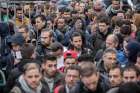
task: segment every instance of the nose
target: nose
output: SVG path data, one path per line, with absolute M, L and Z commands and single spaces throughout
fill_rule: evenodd
M 36 78 L 34 76 L 32 79 L 33 84 L 34 83 L 36 82 Z
M 54 67 L 53 65 L 52 70 L 55 71 L 56 69 L 55 65 Z
M 73 76 L 72 77 L 71 75 L 70 80 L 73 81 Z
M 114 77 L 111 77 L 110 80 L 112 83 L 114 81 Z

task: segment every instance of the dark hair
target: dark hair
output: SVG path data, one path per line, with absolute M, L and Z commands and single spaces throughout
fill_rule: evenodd
M 94 60 L 90 54 L 83 54 L 78 57 L 78 62 L 94 62 Z
M 76 65 L 72 65 L 70 66 L 66 69 L 65 73 L 67 73 L 68 70 L 75 70 L 79 72 L 80 75 L 81 68 L 80 70 L 80 66 Z
M 120 29 L 120 33 L 124 35 L 130 35 L 132 31 L 131 30 L 131 26 L 129 25 L 124 25 L 126 24 L 122 25 Z
M 22 25 L 18 28 L 20 29 L 24 28 L 26 32 L 29 32 L 29 29 L 27 25 Z
M 39 15 L 35 16 L 35 19 L 40 18 L 41 20 L 46 22 L 46 16 L 44 15 Z
M 63 45 L 62 44 L 58 42 L 55 42 L 50 45 L 50 49 L 54 52 L 55 52 L 60 49 L 63 50 Z
M 22 7 L 18 7 L 17 6 L 16 11 L 22 11 L 23 10 Z
M 109 17 L 107 16 L 101 16 L 103 15 L 99 16 L 97 19 L 99 24 L 100 23 L 105 23 L 107 25 L 111 24 L 110 23 Z
M 82 34 L 79 32 L 73 32 L 71 36 L 71 41 L 73 41 L 73 37 L 81 36 L 82 39 Z
M 50 33 L 50 37 L 53 37 L 53 31 L 46 28 L 42 29 L 41 33 Z
M 43 58 L 43 63 L 45 63 L 49 60 L 52 61 L 56 61 L 57 59 L 57 57 L 53 55 L 49 54 L 47 56 L 46 54 Z
M 112 70 L 119 69 L 120 71 L 121 77 L 123 74 L 123 72 L 119 65 L 115 64 L 113 64 L 113 66 L 111 68 L 109 72 Z
M 125 67 L 123 71 L 124 74 L 124 71 L 135 71 L 137 76 L 138 76 L 138 69 L 135 67 L 137 66 L 129 65 Z
M 82 47 L 83 49 L 85 42 L 86 44 L 83 34 L 80 32 L 76 32 L 78 31 L 74 32 L 73 32 L 70 38 L 71 41 L 73 41 L 73 38 L 79 36 L 81 37 L 82 41 L 83 45 L 82 43 Z M 71 49 L 75 48 L 74 47 L 71 43 L 68 48 Z
M 95 65 L 93 63 L 89 62 L 84 62 L 80 65 L 81 69 L 81 76 L 84 77 L 88 77 L 94 74 L 98 75 L 96 74 L 98 74 L 98 70 L 97 70 Z
M 22 58 L 25 59 L 30 59 L 34 52 L 35 48 L 36 47 L 31 44 L 27 43 L 23 45 L 21 50 Z
M 121 85 L 120 86 L 118 90 L 118 93 L 140 93 L 140 87 L 137 83 L 133 82 L 129 82 L 125 83 Z

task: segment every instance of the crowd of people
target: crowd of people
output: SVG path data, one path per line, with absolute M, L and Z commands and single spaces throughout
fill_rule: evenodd
M 0 93 L 140 93 L 140 0 L 48 0 L 42 2 L 38 1 L 34 1 L 17 2 L 13 1 L 9 2 L 0 2 Z M 130 2 L 135 1 L 135 4 L 130 4 Z

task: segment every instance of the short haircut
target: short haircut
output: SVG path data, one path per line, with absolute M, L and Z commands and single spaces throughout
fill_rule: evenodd
M 113 65 L 109 71 L 110 72 L 112 70 L 119 69 L 120 71 L 121 77 L 123 74 L 123 72 L 119 65 L 115 64 L 113 64 Z
M 58 42 L 55 42 L 50 45 L 50 50 L 51 48 L 52 52 L 55 52 L 59 50 L 59 49 L 63 50 L 63 45 L 62 44 Z
M 40 18 L 42 20 L 40 21 L 45 21 L 46 23 L 46 16 L 44 15 L 38 15 L 34 17 L 36 18 L 34 19 Z
M 111 34 L 106 37 L 112 36 L 113 38 L 113 42 L 115 43 L 119 43 L 119 40 L 117 36 L 113 34 Z
M 30 62 L 25 64 L 23 67 L 23 74 L 26 74 L 26 72 L 31 70 L 34 69 L 38 69 L 39 71 L 40 72 L 41 72 L 41 68 L 39 64 L 35 63 L 37 61 L 32 60 L 34 61 L 30 61 Z
M 115 48 L 108 48 L 104 51 L 103 55 L 107 54 L 108 53 L 118 54 L 117 53 L 117 52 Z
M 18 28 L 20 29 L 24 28 L 27 33 L 29 30 L 28 26 L 26 25 L 22 25 Z
M 23 45 L 21 50 L 22 58 L 25 59 L 30 59 L 34 52 L 35 48 L 35 46 L 31 45 L 33 44 L 27 43 Z
M 53 55 L 49 54 L 47 55 L 45 55 L 43 59 L 43 63 L 45 63 L 49 60 L 50 61 L 56 61 L 57 59 L 57 57 Z
M 65 73 L 67 73 L 68 70 L 75 70 L 79 72 L 79 76 L 80 74 L 80 70 L 81 72 L 80 66 L 76 65 L 72 65 L 70 66 L 66 69 Z
M 86 53 L 81 55 L 78 57 L 78 62 L 93 62 L 94 64 L 94 60 L 93 57 L 89 54 Z
M 137 66 L 129 65 L 125 67 L 123 71 L 123 73 L 126 71 L 135 71 L 137 76 L 139 75 L 138 70 L 136 67 Z
M 23 10 L 22 7 L 18 7 L 17 6 L 16 11 L 22 11 Z
M 115 1 L 119 1 L 120 3 L 120 0 L 112 0 L 112 2 Z
M 98 72 L 95 65 L 93 63 L 89 62 L 83 62 L 85 63 L 81 64 L 80 68 L 81 66 L 81 76 L 84 77 L 88 77 L 94 74 L 97 75 L 98 73 Z
M 110 23 L 110 21 L 108 17 L 109 16 L 100 16 L 96 19 L 98 19 L 98 23 L 105 23 L 107 25 L 111 24 Z
M 46 33 L 46 32 L 50 34 L 50 37 L 53 37 L 53 31 L 46 28 L 42 30 L 41 33 Z
M 73 41 L 73 37 L 75 37 L 80 36 L 82 39 L 82 34 L 79 32 L 73 32 L 71 36 L 71 41 Z

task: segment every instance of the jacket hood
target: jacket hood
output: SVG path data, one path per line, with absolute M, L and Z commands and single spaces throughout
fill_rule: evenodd
M 11 37 L 10 43 L 14 43 L 19 45 L 22 46 L 23 45 L 25 41 L 23 36 L 19 33 L 15 34 Z

